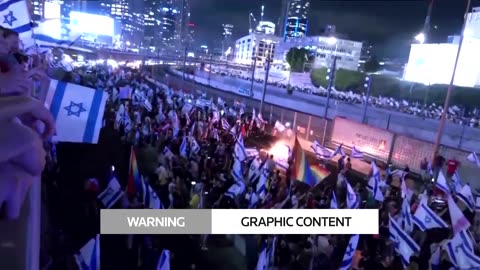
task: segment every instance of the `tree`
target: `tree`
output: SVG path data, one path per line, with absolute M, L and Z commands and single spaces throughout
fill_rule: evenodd
M 310 62 L 312 59 L 308 50 L 303 48 L 298 48 L 294 47 L 289 50 L 287 54 L 286 59 L 287 62 L 290 66 L 292 72 L 303 72 L 304 64 Z
M 365 62 L 364 67 L 365 72 L 375 72 L 379 70 L 380 69 L 380 65 L 379 63 L 375 57 L 371 57 L 370 59 Z

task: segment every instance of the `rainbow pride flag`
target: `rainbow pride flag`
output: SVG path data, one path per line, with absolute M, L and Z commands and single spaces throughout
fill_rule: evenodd
M 311 165 L 311 168 L 312 172 L 315 176 L 320 182 L 324 180 L 324 179 L 330 175 L 330 171 L 329 171 L 325 168 L 319 165 L 313 164 L 315 165 Z
M 140 173 L 138 169 L 138 166 L 136 157 L 135 152 L 133 146 L 131 147 L 130 162 L 128 179 L 127 188 L 127 193 L 131 195 L 136 195 L 142 192 L 142 181 Z
M 311 167 L 306 157 L 306 155 L 299 142 L 296 137 L 295 144 L 293 150 L 293 162 L 292 177 L 297 180 L 298 180 L 307 184 L 311 187 L 313 187 L 322 181 L 329 174 L 326 174 L 325 169 L 321 168 L 317 166 Z

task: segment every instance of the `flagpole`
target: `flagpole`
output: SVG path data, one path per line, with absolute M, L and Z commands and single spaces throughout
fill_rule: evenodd
M 433 160 L 435 159 L 440 147 L 441 140 L 443 133 L 449 107 L 451 96 L 454 89 L 454 82 L 459 59 L 462 46 L 464 39 L 464 33 L 466 26 L 468 14 L 470 10 L 471 4 L 471 0 L 467 0 L 467 5 L 466 10 L 464 16 L 464 22 L 462 27 L 462 31 L 461 33 L 456 56 L 453 70 L 449 86 L 447 91 L 443 109 L 435 142 L 434 147 L 433 156 L 434 154 Z

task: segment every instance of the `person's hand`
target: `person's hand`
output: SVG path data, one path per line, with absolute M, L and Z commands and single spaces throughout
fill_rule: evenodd
M 47 139 L 52 136 L 55 132 L 55 125 L 54 120 L 51 114 L 47 108 L 40 102 L 30 97 L 26 96 L 12 96 L 8 97 L 0 97 L 0 123 L 6 121 L 11 121 L 14 117 L 25 118 L 29 118 L 33 122 L 40 121 L 45 127 L 45 131 L 41 134 L 43 139 Z M 1 136 L 5 134 L 0 134 Z

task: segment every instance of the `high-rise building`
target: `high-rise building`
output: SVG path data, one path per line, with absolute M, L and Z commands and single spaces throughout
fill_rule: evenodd
M 153 0 L 151 1 L 145 1 L 144 22 L 144 47 L 150 51 L 157 52 L 161 44 L 161 38 L 159 33 L 161 33 L 161 19 L 160 21 L 161 13 L 161 4 L 160 0 Z
M 284 0 L 282 4 L 282 14 L 279 21 L 278 34 L 282 36 L 284 39 L 288 39 L 298 37 L 302 37 L 307 35 L 308 27 L 308 14 L 310 7 L 310 0 Z
M 100 13 L 111 16 L 115 20 L 121 23 L 120 41 L 124 49 L 130 48 L 137 49 L 143 46 L 144 38 L 144 2 L 135 0 L 101 0 L 100 5 Z
M 160 18 L 159 16 L 160 24 L 160 32 L 158 33 L 160 36 L 160 50 L 164 53 L 169 52 L 176 51 L 177 40 L 179 39 L 178 28 L 178 23 L 180 15 L 180 11 L 175 0 L 162 0 L 160 8 Z
M 46 18 L 52 19 L 57 18 L 68 18 L 70 12 L 72 7 L 72 1 L 68 0 L 31 0 L 32 5 L 33 9 L 33 15 L 32 20 L 37 21 Z

